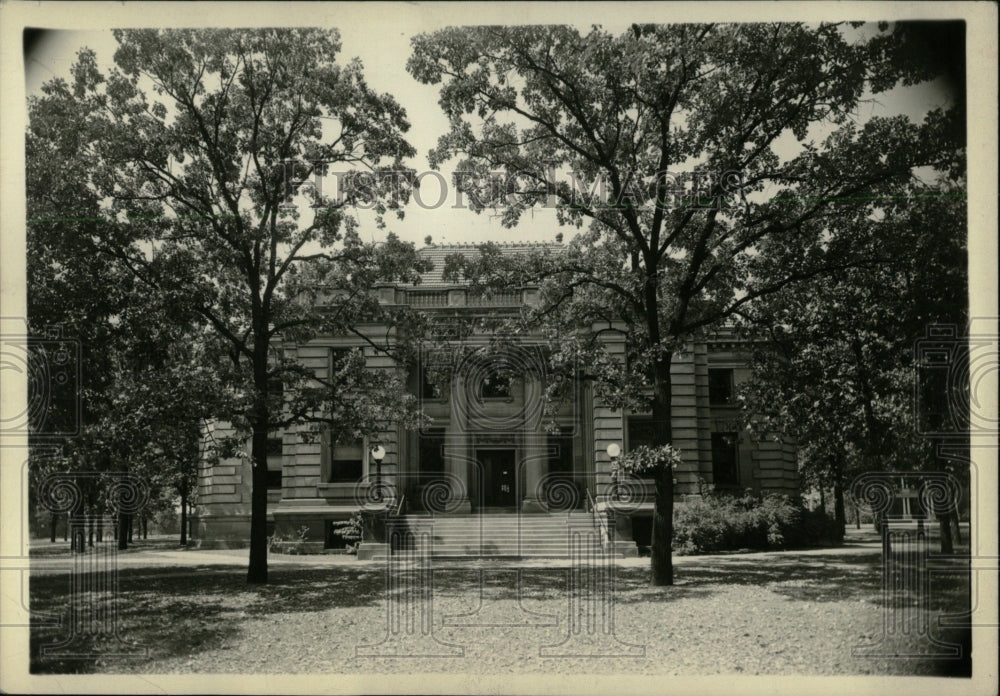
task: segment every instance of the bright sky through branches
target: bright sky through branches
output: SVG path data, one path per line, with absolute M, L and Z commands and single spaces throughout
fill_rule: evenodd
M 439 86 L 419 84 L 404 69 L 412 36 L 430 27 L 411 27 L 375 18 L 363 26 L 353 25 L 341 29 L 342 50 L 339 61 L 345 62 L 356 56 L 362 59 L 366 81 L 375 91 L 391 93 L 406 110 L 412 127 L 406 137 L 419 153 L 410 163 L 418 173 L 430 171 L 427 154 L 448 127 L 448 122 L 437 103 Z M 420 195 L 425 208 L 413 201 L 407 206 L 405 220 L 388 219 L 388 229 L 420 246 L 428 234 L 437 243 L 459 243 L 541 241 L 552 242 L 561 230 L 568 240 L 574 230 L 559 227 L 553 209 L 536 209 L 523 217 L 515 229 L 503 229 L 499 216 L 488 212 L 478 215 L 456 205 L 457 193 L 451 185 L 451 169 L 443 169 L 441 173 L 449 188 L 442 192 L 439 176 L 431 174 L 423 177 Z M 109 31 L 49 31 L 26 59 L 26 87 L 28 96 L 38 95 L 43 83 L 55 77 L 69 79 L 71 66 L 80 48 L 88 47 L 96 51 L 98 64 L 104 70 L 110 67 L 117 44 Z M 862 103 L 856 117 L 860 123 L 874 116 L 904 114 L 918 123 L 929 109 L 949 105 L 951 96 L 941 80 L 913 87 L 898 87 Z M 371 214 L 357 210 L 363 238 L 381 239 L 385 233 L 376 227 Z M 775 141 L 775 150 L 781 156 L 792 153 L 798 146 L 789 130 Z M 628 29 L 627 23 L 619 26 L 604 24 L 604 29 L 616 34 Z M 581 32 L 589 31 L 589 26 L 578 26 Z M 809 134 L 821 137 L 815 130 Z M 435 205 L 443 197 L 443 205 Z

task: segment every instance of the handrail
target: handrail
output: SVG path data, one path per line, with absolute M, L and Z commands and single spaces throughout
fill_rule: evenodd
M 596 502 L 587 486 L 586 491 L 587 500 L 590 507 L 593 520 L 595 527 L 599 529 L 603 534 L 603 538 L 611 542 L 612 538 L 608 526 L 606 516 L 602 514 L 598 511 Z

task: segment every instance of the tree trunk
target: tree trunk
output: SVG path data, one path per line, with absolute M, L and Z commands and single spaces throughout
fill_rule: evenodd
M 839 543 L 843 542 L 846 529 L 846 518 L 844 494 L 842 478 L 838 470 L 834 480 L 834 496 L 836 540 Z
M 255 584 L 267 583 L 268 568 L 267 559 L 267 530 L 266 526 L 267 504 L 267 452 L 268 420 L 267 397 L 268 391 L 267 358 L 269 348 L 265 325 L 257 326 L 254 349 L 254 379 L 256 390 L 252 428 L 252 475 L 250 543 L 247 582 Z M 256 303 L 256 294 L 253 299 Z
M 821 485 L 819 486 L 820 500 L 820 510 L 826 515 L 826 509 L 825 488 Z
M 117 548 L 120 550 L 126 550 L 128 547 L 129 534 L 128 536 L 129 520 L 129 514 L 122 512 L 118 512 L 118 525 L 117 536 L 118 544 Z
M 67 512 L 66 519 L 66 524 L 63 530 L 63 540 L 64 542 L 68 541 L 69 537 L 70 527 L 70 521 L 71 515 Z
M 147 541 L 148 535 L 148 518 L 144 513 L 141 518 L 142 539 Z
M 666 466 L 655 475 L 655 497 L 653 514 L 651 548 L 651 585 L 656 586 L 667 586 L 673 584 L 672 544 L 672 527 L 674 487 L 673 482 L 674 470 Z M 655 361 L 654 370 L 654 395 L 652 411 L 654 430 L 654 444 L 660 446 L 671 443 L 672 437 L 670 416 L 672 397 L 672 388 L 670 371 L 671 355 Z
M 854 509 L 855 513 L 856 523 L 856 529 L 859 530 L 861 529 L 860 516 L 860 508 L 855 501 L 852 505 Z
M 180 545 L 187 547 L 187 486 L 183 485 L 180 492 L 181 496 L 181 508 L 180 531 Z
M 81 501 L 76 506 L 68 519 L 68 524 L 71 543 L 71 550 L 80 553 L 85 552 L 85 530 L 83 524 L 83 505 Z
M 128 543 L 134 543 L 134 530 L 133 519 L 135 517 L 131 514 L 126 515 L 127 525 L 127 537 Z
M 56 543 L 58 515 L 53 512 L 50 516 L 50 543 Z
M 960 527 L 960 519 L 957 508 L 950 511 L 951 521 L 951 526 L 954 544 L 957 546 L 962 544 L 962 539 Z
M 95 523 L 94 516 L 90 515 L 88 518 L 87 527 L 87 543 L 88 547 L 93 547 L 94 543 L 95 529 Z
M 251 525 L 249 563 L 247 579 L 249 583 L 259 584 L 267 582 L 268 567 L 267 563 L 266 512 L 267 507 L 266 486 L 266 449 L 267 429 L 254 428 L 252 449 L 253 455 L 251 505 Z
M 950 514 L 946 513 L 938 516 L 940 530 L 940 545 L 942 554 L 954 554 L 951 526 L 951 518 Z
M 86 532 L 83 523 L 79 521 L 79 523 L 74 524 L 71 533 L 71 546 L 72 550 L 78 553 L 84 553 L 86 545 Z

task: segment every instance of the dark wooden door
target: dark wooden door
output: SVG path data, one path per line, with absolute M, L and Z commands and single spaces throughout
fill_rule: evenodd
M 514 450 L 479 450 L 477 458 L 480 465 L 481 478 L 480 498 L 484 507 L 516 507 L 516 477 L 515 454 Z

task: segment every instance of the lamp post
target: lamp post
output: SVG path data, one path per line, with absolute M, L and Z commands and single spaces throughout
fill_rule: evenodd
M 617 460 L 621 452 L 620 446 L 616 443 L 612 443 L 607 446 L 606 451 L 611 461 L 612 498 L 617 501 L 619 494 L 619 473 Z
M 375 462 L 376 468 L 376 479 L 375 483 L 377 495 L 381 498 L 382 493 L 381 480 L 381 464 L 386 452 L 380 444 L 371 450 L 371 455 Z

